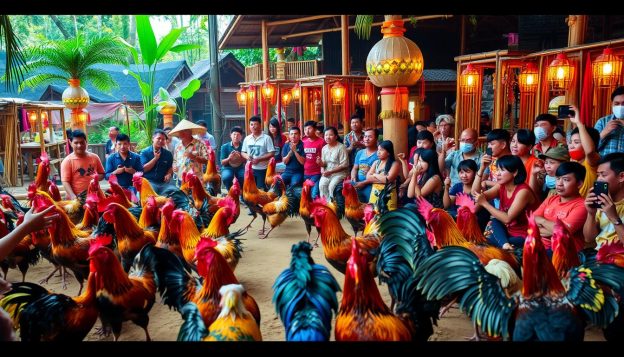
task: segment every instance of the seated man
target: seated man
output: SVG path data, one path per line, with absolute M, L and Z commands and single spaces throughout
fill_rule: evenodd
M 117 177 L 119 185 L 124 188 L 133 189 L 132 184 L 132 178 L 134 173 L 138 171 L 143 171 L 143 167 L 139 155 L 129 150 L 130 144 L 129 137 L 125 134 L 117 134 L 116 147 L 116 152 L 109 156 L 106 161 L 106 173 L 105 178 L 108 180 L 111 174 L 115 174 Z
M 584 225 L 583 232 L 586 243 L 590 246 L 595 246 L 598 250 L 604 243 L 614 243 L 618 241 L 624 244 L 624 226 L 621 219 L 624 218 L 624 153 L 611 153 L 601 159 L 597 171 L 598 175 L 597 182 L 606 182 L 608 185 L 608 195 L 603 193 L 598 197 L 594 192 L 593 186 L 585 201 L 585 205 L 588 214 Z M 599 208 L 594 207 L 594 202 L 601 207 Z
M 282 149 L 282 160 L 286 167 L 282 175 L 286 187 L 297 186 L 301 186 L 303 182 L 305 157 L 304 145 L 300 138 L 301 136 L 299 127 L 294 126 L 289 129 L 289 139 Z
M 231 141 L 222 145 L 220 150 L 221 172 L 222 178 L 226 188 L 229 192 L 230 187 L 232 186 L 234 177 L 236 177 L 242 190 L 244 179 L 244 175 L 246 159 L 241 155 L 243 132 L 241 126 L 236 126 L 231 129 L 230 134 Z
M 74 199 L 84 191 L 86 191 L 94 173 L 98 173 L 98 181 L 104 178 L 105 171 L 98 155 L 87 152 L 87 138 L 84 132 L 75 129 L 72 134 L 72 139 L 71 144 L 74 152 L 64 158 L 61 164 L 61 180 L 66 192 L 68 199 Z
M 540 235 L 549 255 L 552 255 L 551 240 L 554 226 L 558 217 L 561 220 L 567 232 L 573 240 L 578 252 L 584 248 L 583 227 L 587 214 L 587 210 L 583 204 L 584 200 L 579 191 L 585 179 L 586 169 L 581 164 L 574 162 L 562 162 L 556 171 L 556 190 L 557 194 L 549 197 L 542 203 L 534 213 L 536 222 L 540 231 Z M 554 150 L 556 149 L 551 149 L 547 154 Z
M 171 152 L 165 148 L 167 136 L 163 130 L 157 129 L 153 131 L 152 140 L 152 145 L 144 149 L 140 153 L 140 160 L 143 167 L 144 177 L 148 180 L 157 194 L 162 195 L 163 189 L 166 187 L 171 185 L 170 182 L 173 172 L 172 163 L 173 165 L 173 156 Z

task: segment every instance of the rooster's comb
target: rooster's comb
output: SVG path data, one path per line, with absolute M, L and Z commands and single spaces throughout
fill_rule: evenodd
M 201 238 L 196 247 L 196 254 L 206 249 L 213 248 L 217 246 L 217 242 L 210 238 Z
M 90 246 L 88 251 L 89 255 L 94 254 L 92 253 L 98 249 L 98 248 L 107 246 L 111 244 L 113 238 L 112 235 L 108 234 L 99 234 L 95 239 L 91 241 Z
M 111 185 L 116 184 L 114 185 L 118 185 L 118 180 L 116 175 L 114 174 L 112 174 L 110 175 L 108 180 Z
M 465 194 L 462 192 L 463 193 L 458 193 L 456 197 L 456 205 L 461 207 L 465 207 L 469 209 L 473 214 L 476 212 L 476 207 L 474 202 L 469 195 Z
M 434 207 L 425 198 L 421 197 L 416 197 L 416 203 L 418 208 L 418 212 L 425 218 L 425 221 L 429 221 L 429 218 L 431 214 L 431 211 Z
M 315 184 L 312 180 L 308 179 L 304 181 L 303 185 L 309 187 L 313 187 Z

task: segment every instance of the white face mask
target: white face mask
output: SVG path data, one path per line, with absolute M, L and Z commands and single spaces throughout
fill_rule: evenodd
M 612 109 L 615 116 L 619 119 L 624 119 L 624 105 L 619 105 L 617 106 L 612 106 Z

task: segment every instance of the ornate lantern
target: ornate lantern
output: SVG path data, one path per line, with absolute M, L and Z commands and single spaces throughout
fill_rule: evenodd
M 362 91 L 358 93 L 357 98 L 359 104 L 364 107 L 369 105 L 370 103 L 370 94 L 365 91 Z
M 567 57 L 565 53 L 559 53 L 556 57 L 550 64 L 548 67 L 547 78 L 550 84 L 552 90 L 567 90 L 572 82 L 574 73 L 574 66 Z
M 163 115 L 163 127 L 173 127 L 173 115 L 176 111 L 177 107 L 176 101 L 172 99 L 163 103 L 159 110 L 159 113 Z
M 248 100 L 253 101 L 255 100 L 256 92 L 256 86 L 254 85 L 250 85 L 247 90 L 246 93 Z
M 36 123 L 38 118 L 37 111 L 33 110 L 28 113 L 28 120 L 29 118 L 31 128 L 35 129 L 36 131 Z
M 43 125 L 44 130 L 48 128 L 49 126 L 48 114 L 47 111 L 42 111 L 41 114 L 40 114 Z
M 281 96 L 281 100 L 282 106 L 288 106 L 291 102 L 293 98 L 290 90 L 283 90 Z
M 462 93 L 466 94 L 470 94 L 474 93 L 477 87 L 480 78 L 480 74 L 478 70 L 474 68 L 471 64 L 468 64 L 462 72 L 460 76 L 460 86 Z
M 300 83 L 296 83 L 294 87 L 293 87 L 291 91 L 292 95 L 292 99 L 296 102 L 299 102 L 301 94 L 301 87 Z
M 240 90 L 237 92 L 236 97 L 239 107 L 240 108 L 244 108 L 246 105 L 247 97 L 247 93 L 245 89 L 241 86 Z
M 81 122 L 78 117 L 81 109 L 86 108 L 89 102 L 89 96 L 87 91 L 80 87 L 80 79 L 72 78 L 68 80 L 69 87 L 63 92 L 62 97 L 63 104 L 68 108 L 72 110 L 71 119 L 72 117 L 72 126 L 80 128 L 84 130 L 87 128 L 80 124 L 79 123 Z
M 340 81 L 336 81 L 332 86 L 330 90 L 331 94 L 332 102 L 335 105 L 341 105 L 344 101 L 345 96 L 346 92 L 346 88 L 345 88 Z
M 621 74 L 622 66 L 622 58 L 613 54 L 613 50 L 610 48 L 605 48 L 602 54 L 596 58 L 592 65 L 593 78 L 596 86 L 601 87 L 609 87 L 617 85 Z
M 275 86 L 272 84 L 267 80 L 266 80 L 261 89 L 262 95 L 263 98 L 268 101 L 272 101 L 274 97 L 275 91 Z
M 533 62 L 529 62 L 525 66 L 520 73 L 518 77 L 519 87 L 521 93 L 535 93 L 537 89 L 538 83 L 538 77 L 539 79 L 538 71 Z
M 88 111 L 85 109 L 80 109 L 76 114 L 76 119 L 78 126 L 85 126 L 86 123 L 88 119 L 89 115 Z

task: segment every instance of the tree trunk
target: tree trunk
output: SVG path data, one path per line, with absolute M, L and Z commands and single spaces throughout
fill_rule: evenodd
M 75 37 L 78 36 L 78 32 L 77 17 L 76 15 L 72 15 L 73 19 L 74 27 L 74 35 Z
M 59 16 L 54 15 L 50 15 L 50 17 L 55 24 L 58 28 L 62 34 L 65 39 L 67 39 L 71 38 L 71 36 L 65 28 L 64 26 L 58 17 Z
M 136 28 L 136 19 L 135 15 L 128 15 L 129 19 L 129 26 L 127 42 L 132 46 L 136 48 L 137 29 Z M 134 63 L 134 59 L 133 59 L 132 55 L 129 55 L 129 62 L 130 64 Z
M 210 85 L 209 90 L 211 102 L 212 114 L 213 133 L 217 145 L 215 149 L 217 158 L 219 155 L 220 147 L 223 141 L 222 128 L 222 121 L 224 117 L 221 111 L 220 104 L 220 78 L 218 52 L 218 43 L 217 39 L 218 27 L 216 17 L 216 15 L 208 15 L 210 60 Z

